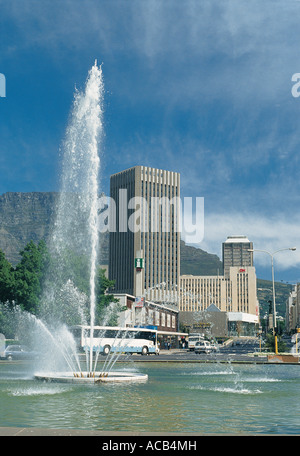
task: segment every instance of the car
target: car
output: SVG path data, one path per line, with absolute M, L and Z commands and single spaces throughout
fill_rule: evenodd
M 16 359 L 30 359 L 35 358 L 37 354 L 26 346 L 24 345 L 8 345 L 5 350 L 4 355 L 5 359 L 11 360 Z
M 211 343 L 212 350 L 216 352 L 217 351 L 219 351 L 219 347 L 218 343 Z
M 204 340 L 196 342 L 195 347 L 195 353 L 204 353 L 208 354 L 212 352 L 213 348 L 209 342 Z

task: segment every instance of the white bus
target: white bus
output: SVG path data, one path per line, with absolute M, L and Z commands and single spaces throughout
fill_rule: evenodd
M 205 340 L 204 339 L 204 336 L 202 334 L 198 333 L 190 333 L 188 337 L 188 349 L 190 350 L 194 350 L 196 342 Z
M 93 351 L 102 353 L 103 355 L 107 355 L 111 352 L 138 353 L 143 355 L 150 354 L 159 354 L 159 350 L 157 338 L 157 330 L 145 328 L 130 328 L 103 326 L 94 326 L 93 331 Z M 71 331 L 79 348 L 89 351 L 91 343 L 90 336 L 90 326 L 79 325 L 71 327 Z

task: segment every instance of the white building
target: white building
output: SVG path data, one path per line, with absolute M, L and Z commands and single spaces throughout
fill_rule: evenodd
M 240 312 L 258 316 L 258 303 L 256 293 L 256 275 L 254 267 L 231 267 L 229 271 L 229 277 L 221 276 L 202 276 L 182 275 L 180 279 L 181 298 L 180 301 L 180 311 L 204 311 L 212 304 L 216 305 L 219 310 L 227 312 Z
M 180 278 L 180 302 L 179 307 L 181 318 L 184 318 L 184 312 L 205 312 L 211 305 L 215 305 L 221 312 L 226 312 L 228 319 L 228 328 L 229 332 L 240 334 L 254 332 L 256 327 L 259 323 L 259 304 L 257 298 L 257 282 L 255 269 L 253 265 L 253 256 L 249 249 L 253 249 L 253 245 L 246 236 L 230 236 L 223 244 L 223 257 L 224 275 L 208 276 L 202 276 L 182 275 Z
M 295 331 L 297 326 L 299 326 L 300 322 L 300 283 L 298 283 L 298 284 L 294 286 L 293 290 L 291 291 L 286 303 L 286 329 L 288 332 Z

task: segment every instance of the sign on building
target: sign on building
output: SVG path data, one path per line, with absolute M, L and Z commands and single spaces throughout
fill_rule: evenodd
M 142 308 L 144 306 L 144 302 L 145 298 L 143 297 L 136 297 L 135 300 L 135 307 L 140 308 Z
M 138 269 L 143 269 L 144 267 L 144 259 L 142 258 L 135 258 L 135 268 Z

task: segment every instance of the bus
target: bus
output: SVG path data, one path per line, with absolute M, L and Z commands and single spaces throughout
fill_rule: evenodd
M 138 353 L 142 355 L 153 354 L 159 355 L 159 350 L 157 336 L 157 330 L 139 327 L 137 328 L 131 328 L 103 326 L 94 326 L 93 331 L 93 351 L 99 352 L 106 356 L 110 353 L 116 352 L 133 353 Z M 89 352 L 91 344 L 90 333 L 91 326 L 78 325 L 70 328 L 79 349 L 82 349 Z
M 204 339 L 204 336 L 202 334 L 198 333 L 190 333 L 188 337 L 188 349 L 190 350 L 194 350 L 196 342 L 205 340 Z

